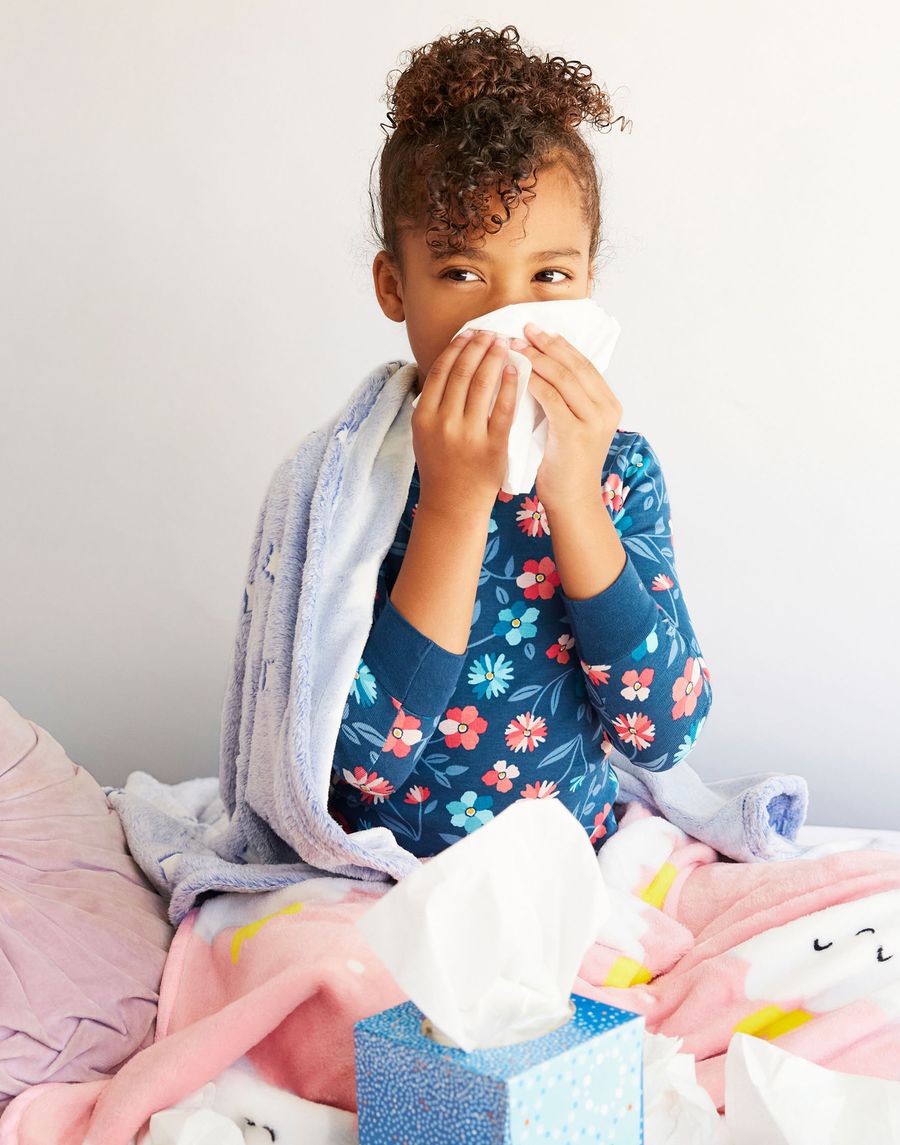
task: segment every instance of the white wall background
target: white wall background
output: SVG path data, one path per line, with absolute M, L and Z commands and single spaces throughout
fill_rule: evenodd
M 899 827 L 898 636 L 898 266 L 898 8 L 887 0 L 850 6 L 833 0 L 647 3 L 389 3 L 361 27 L 344 6 L 210 0 L 0 0 L 0 693 L 106 784 L 142 768 L 168 781 L 216 772 L 220 711 L 256 512 L 275 464 L 382 360 L 411 356 L 402 328 L 383 318 L 372 291 L 367 179 L 383 137 L 385 79 L 403 51 L 465 26 L 514 24 L 534 49 L 588 62 L 633 131 L 590 134 L 604 175 L 605 255 L 597 297 L 624 329 L 606 378 L 625 405 L 624 426 L 642 429 L 661 456 L 668 481 L 682 587 L 714 682 L 714 708 L 691 762 L 709 778 L 780 769 L 808 776 L 812 822 Z

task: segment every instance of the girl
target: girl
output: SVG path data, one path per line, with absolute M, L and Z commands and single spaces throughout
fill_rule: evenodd
M 381 248 L 372 265 L 377 300 L 389 319 L 406 322 L 421 398 L 411 420 L 416 466 L 396 537 L 380 568 L 373 623 L 348 699 L 335 750 L 328 810 L 347 832 L 383 825 L 411 852 L 426 858 L 463 838 L 519 798 L 559 798 L 567 805 L 597 847 L 614 832 L 617 779 L 609 758 L 613 747 L 644 768 L 667 770 L 691 752 L 711 704 L 710 681 L 676 577 L 667 490 L 659 461 L 642 434 L 617 428 L 623 408 L 598 370 L 565 339 L 531 325 L 513 342 L 532 362 L 531 390 L 548 415 L 549 437 L 533 489 L 521 498 L 500 492 L 515 399 L 516 371 L 505 367 L 507 340 L 482 332 L 448 340 L 466 321 L 513 302 L 590 297 L 600 236 L 599 181 L 590 150 L 575 128 L 583 120 L 609 127 L 609 101 L 580 62 L 524 54 L 515 26 L 478 28 L 443 37 L 415 51 L 392 91 L 391 135 L 380 159 Z M 487 411 L 500 378 L 494 411 Z

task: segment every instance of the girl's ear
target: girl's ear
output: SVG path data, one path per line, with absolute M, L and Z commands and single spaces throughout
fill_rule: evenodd
M 399 270 L 390 255 L 385 250 L 379 250 L 373 262 L 373 281 L 378 302 L 384 314 L 393 321 L 402 322 L 405 318 L 405 310 L 403 300 L 403 286 Z

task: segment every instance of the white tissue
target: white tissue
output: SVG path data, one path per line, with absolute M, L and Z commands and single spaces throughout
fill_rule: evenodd
M 900 1081 L 845 1073 L 824 1068 L 761 1039 L 745 1034 L 735 1034 L 730 1041 L 726 1059 L 725 1114 L 735 1145 L 854 1145 L 862 1143 L 900 1142 Z
M 590 360 L 600 374 L 606 370 L 620 332 L 620 325 L 593 298 L 514 303 L 471 319 L 460 328 L 484 329 L 528 340 L 523 332 L 525 324 L 532 321 L 552 333 L 559 333 Z M 529 358 L 510 348 L 507 360 L 517 368 L 517 395 L 515 412 L 509 435 L 507 470 L 501 488 L 507 493 L 515 495 L 529 492 L 533 487 L 546 445 L 549 423 L 540 402 L 527 390 L 532 368 Z M 499 388 L 499 383 L 489 405 L 491 411 Z M 417 405 L 420 394 L 411 404 Z
M 645 1032 L 643 1053 L 644 1135 L 645 1145 L 730 1145 L 730 1135 L 709 1094 L 696 1080 L 695 1055 L 681 1052 L 682 1039 Z
M 594 850 L 582 825 L 557 799 L 519 800 L 393 886 L 356 924 L 401 988 L 435 1026 L 434 1040 L 466 1050 L 511 1044 L 544 1034 L 570 1018 L 569 998 L 577 972 L 608 911 L 607 897 Z

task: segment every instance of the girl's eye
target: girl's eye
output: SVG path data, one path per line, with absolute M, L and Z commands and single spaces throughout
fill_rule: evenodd
M 464 274 L 475 273 L 462 268 L 451 268 L 451 269 L 441 274 L 440 278 L 449 278 L 451 274 L 457 273 L 458 274 Z M 452 281 L 462 281 L 458 279 L 452 279 Z

